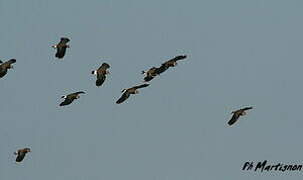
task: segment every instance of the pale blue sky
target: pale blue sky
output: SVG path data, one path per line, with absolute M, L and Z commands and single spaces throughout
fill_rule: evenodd
M 241 171 L 245 161 L 264 161 L 299 164 L 303 162 L 301 136 L 303 124 L 301 115 L 303 86 L 302 84 L 303 0 L 155 0 L 131 0 L 127 1 L 109 0 L 68 1 L 64 0 L 0 0 L 0 59 L 5 60 L 16 57 L 17 62 L 4 78 L 0 79 L 0 115 L 0 180 L 61 180 L 65 179 L 82 180 L 94 179 L 105 180 L 217 180 L 221 179 L 246 180 L 264 179 L 269 180 L 299 180 L 302 176 L 302 172 L 283 173 L 277 172 L 264 173 Z M 139 83 L 143 78 L 140 72 L 180 54 L 187 54 L 188 58 L 152 81 L 150 87 L 141 90 L 140 94 L 130 97 L 124 104 L 116 105 L 115 101 L 119 98 L 121 89 L 130 87 Z M 104 62 L 109 63 L 111 72 L 103 86 L 98 89 L 95 85 L 95 78 L 91 72 Z M 242 118 L 232 127 L 227 126 L 231 111 L 250 104 L 255 107 L 247 116 Z M 71 39 L 70 46 L 63 60 L 59 60 L 54 57 L 56 51 L 50 46 L 59 42 L 60 37 L 67 37 Z M 81 90 L 86 91 L 86 94 L 69 106 L 59 107 L 62 95 Z M 15 164 L 14 150 L 29 146 L 32 150 L 20 166 Z

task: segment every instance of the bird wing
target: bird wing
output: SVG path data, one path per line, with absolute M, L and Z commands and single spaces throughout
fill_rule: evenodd
M 85 94 L 85 92 L 83 91 L 78 91 L 80 92 L 76 92 L 73 94 Z
M 1 64 L 2 67 L 5 68 L 9 67 L 10 65 L 16 62 L 16 59 L 11 59 Z
M 247 107 L 240 109 L 243 110 L 245 110 L 243 111 L 249 110 L 254 108 L 252 107 Z
M 62 103 L 61 101 L 60 106 L 68 105 L 72 103 L 74 99 L 66 98 Z
M 104 82 L 106 78 L 107 77 L 103 74 L 97 74 L 96 86 L 101 86 Z
M 235 112 L 232 117 L 228 122 L 228 123 L 230 126 L 234 124 L 238 119 L 240 115 L 239 113 Z
M 68 47 L 64 46 L 59 46 L 58 45 L 57 50 L 55 57 L 59 58 L 59 59 L 64 57 L 64 56 L 66 52 L 66 48 Z
M 119 104 L 123 102 L 128 98 L 129 98 L 130 94 L 126 91 L 127 92 L 124 92 L 120 98 L 115 102 L 118 104 Z
M 7 64 L 5 63 L 9 64 L 12 64 L 16 62 L 16 59 L 12 59 L 8 60 L 8 61 L 3 64 Z
M 170 60 L 172 60 L 176 61 L 184 59 L 188 56 L 184 55 L 180 55 L 178 56 L 177 56 Z
M 63 37 L 60 39 L 60 43 L 66 44 L 67 43 L 70 41 L 68 38 Z
M 165 63 L 163 64 L 158 68 L 154 71 L 158 74 L 160 74 L 167 70 L 168 68 Z
M 153 76 L 146 75 L 148 76 L 144 77 L 144 81 L 146 82 L 150 81 L 155 77 Z
M 97 69 L 100 70 L 107 70 L 105 69 L 110 68 L 110 65 L 108 63 L 104 63 Z
M 143 88 L 149 86 L 149 84 L 141 84 L 143 85 L 135 86 L 132 88 L 138 89 Z
M 18 151 L 18 154 L 16 158 L 16 162 L 21 162 L 24 158 L 26 153 L 22 151 Z

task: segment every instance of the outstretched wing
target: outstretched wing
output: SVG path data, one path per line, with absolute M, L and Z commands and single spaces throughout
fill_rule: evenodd
M 106 76 L 102 74 L 99 74 L 97 75 L 96 86 L 101 86 L 104 82 L 106 78 Z
M 85 92 L 83 91 L 78 91 L 80 92 L 76 92 L 73 94 L 85 94 Z
M 73 101 L 73 99 L 66 98 L 63 102 L 60 103 L 60 106 L 63 106 L 71 104 Z
M 158 74 L 160 74 L 167 70 L 169 68 L 164 64 L 162 64 L 162 65 L 154 71 Z
M 67 43 L 71 40 L 67 39 L 69 38 L 63 37 L 60 39 L 60 43 L 66 44 Z
M 150 81 L 155 77 L 153 76 L 147 76 L 145 77 L 144 78 L 145 83 L 146 82 Z
M 11 59 L 6 62 L 3 64 L 12 64 L 16 62 L 16 59 Z
M 180 55 L 178 56 L 177 56 L 170 60 L 172 60 L 176 61 L 184 59 L 188 56 L 184 55 Z
M 55 57 L 59 58 L 59 59 L 63 58 L 66 52 L 66 48 L 68 47 L 65 46 L 59 46 L 58 45 L 57 50 Z
M 130 94 L 128 92 L 124 92 L 120 98 L 115 102 L 118 104 L 119 104 L 123 102 L 128 98 L 129 98 Z
M 21 151 L 19 151 L 17 157 L 16 158 L 16 162 L 21 162 L 24 158 L 26 153 L 25 153 Z
M 254 108 L 252 107 L 247 107 L 240 109 L 243 110 L 245 110 L 243 111 L 249 110 Z
M 110 65 L 107 63 L 103 63 L 99 68 L 98 70 L 107 70 L 105 69 L 110 68 Z
M 11 59 L 1 64 L 2 67 L 6 68 L 10 66 L 12 64 L 16 62 L 16 59 Z
M 230 126 L 234 124 L 238 119 L 240 115 L 239 113 L 235 112 L 232 117 L 228 122 L 228 126 L 229 124 Z
M 138 89 L 143 88 L 149 86 L 149 84 L 141 84 L 143 85 L 135 86 L 132 88 Z

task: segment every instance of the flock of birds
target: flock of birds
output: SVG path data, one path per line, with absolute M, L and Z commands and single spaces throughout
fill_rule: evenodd
M 145 83 L 140 85 L 134 86 L 130 88 L 121 90 L 121 93 L 123 93 L 120 98 L 115 103 L 120 104 L 130 97 L 131 94 L 137 94 L 139 93 L 138 89 L 147 87 L 150 85 L 146 82 L 149 82 L 157 76 L 161 74 L 171 67 L 175 67 L 177 65 L 177 61 L 186 59 L 188 57 L 185 55 L 179 55 L 165 62 L 159 67 L 153 67 L 146 71 L 141 72 L 145 75 L 144 80 Z M 103 63 L 98 69 L 91 72 L 94 75 L 96 75 L 96 81 L 95 83 L 97 87 L 102 86 L 106 79 L 106 75 L 110 73 L 108 70 L 111 66 L 107 63 Z M 66 49 L 71 47 L 67 44 L 70 40 L 63 36 L 58 44 L 51 46 L 58 51 L 56 51 L 55 57 L 62 59 L 65 55 Z M 9 69 L 14 69 L 12 64 L 16 63 L 16 59 L 11 59 L 3 63 L 0 59 L 0 78 L 4 77 L 7 73 Z M 85 94 L 84 90 L 77 92 L 73 93 L 60 97 L 65 100 L 59 104 L 63 106 L 71 104 L 74 100 L 80 98 L 80 94 Z M 242 116 L 246 115 L 246 111 L 251 109 L 254 107 L 246 107 L 232 112 L 232 118 L 228 121 L 228 125 L 232 125 Z M 13 153 L 17 156 L 16 158 L 16 162 L 21 162 L 24 158 L 27 153 L 32 151 L 30 148 L 22 148 Z

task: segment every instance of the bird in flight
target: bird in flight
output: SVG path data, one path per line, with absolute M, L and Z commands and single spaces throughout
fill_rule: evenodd
M 15 152 L 14 151 L 14 155 L 17 155 L 16 160 L 16 162 L 20 162 L 24 159 L 25 155 L 29 152 L 31 152 L 30 148 L 22 148 L 24 149 L 20 149 Z
M 60 97 L 65 99 L 64 101 L 60 103 L 60 106 L 63 106 L 71 104 L 74 100 L 80 98 L 80 95 L 78 94 L 85 94 L 85 92 L 81 91 L 73 93 Z
M 12 64 L 16 62 L 16 59 L 11 59 L 5 62 L 2 62 L 0 59 L 0 78 L 1 78 L 7 74 L 8 69 L 13 69 L 13 65 Z
M 51 46 L 55 49 L 57 49 L 57 51 L 55 55 L 55 57 L 59 58 L 59 59 L 63 58 L 66 52 L 66 49 L 71 47 L 67 44 L 70 40 L 68 38 L 64 37 L 63 36 L 60 40 L 60 42 L 56 45 Z
M 96 86 L 101 86 L 104 82 L 106 78 L 106 75 L 110 73 L 108 70 L 109 67 L 110 69 L 110 65 L 106 63 L 104 63 L 96 70 L 92 71 L 92 75 L 93 74 L 97 76 L 96 84 L 95 82 Z
M 188 57 L 185 55 L 181 55 L 174 57 L 175 58 L 169 60 L 165 62 L 158 68 L 157 67 L 156 73 L 159 74 L 163 73 L 165 71 L 170 67 L 174 67 L 178 64 L 177 61 L 182 60 Z
M 228 121 L 228 125 L 230 125 L 230 126 L 234 124 L 239 118 L 241 116 L 243 116 L 247 114 L 246 111 L 251 109 L 254 107 L 247 107 L 240 109 L 232 112 L 231 114 L 233 114 L 232 118 Z
M 136 86 L 126 89 L 123 89 L 121 92 L 123 93 L 121 97 L 115 102 L 118 104 L 119 104 L 123 102 L 127 99 L 129 98 L 130 94 L 137 94 L 139 93 L 138 89 L 143 88 L 149 86 L 149 84 L 144 84 Z

